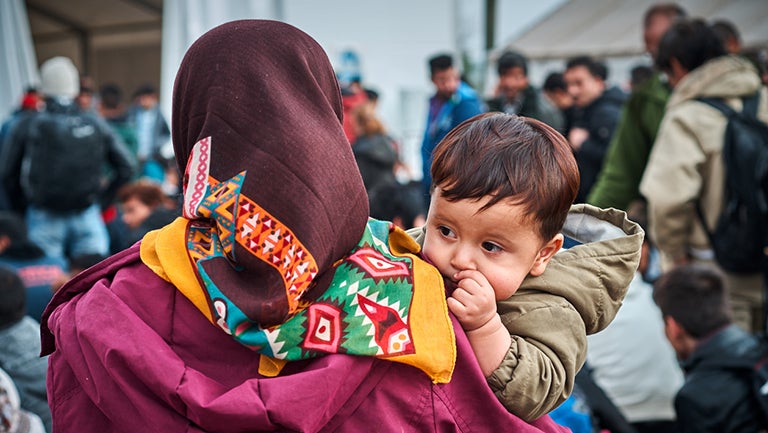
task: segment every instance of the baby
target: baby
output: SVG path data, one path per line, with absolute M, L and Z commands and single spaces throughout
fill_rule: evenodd
M 552 128 L 537 120 L 500 113 L 488 113 L 471 118 L 453 130 L 436 146 L 432 168 L 433 187 L 427 221 L 422 233 L 411 232 L 422 245 L 424 258 L 438 268 L 445 278 L 449 291 L 448 306 L 466 332 L 481 369 L 498 397 L 510 412 L 527 419 L 537 418 L 560 404 L 572 391 L 574 376 L 583 363 L 586 350 L 586 334 L 596 332 L 608 324 L 617 310 L 636 267 L 643 232 L 618 211 L 604 211 L 588 206 L 571 207 L 579 186 L 579 172 L 571 150 L 565 139 Z M 542 274 L 564 244 L 563 227 L 570 212 L 591 224 L 608 226 L 611 235 L 598 239 L 581 236 L 578 240 L 579 246 L 571 249 L 568 264 Z M 514 295 L 525 281 L 530 281 L 524 294 Z M 627 256 L 620 262 L 614 261 L 617 254 Z M 614 259 L 600 258 L 603 251 Z

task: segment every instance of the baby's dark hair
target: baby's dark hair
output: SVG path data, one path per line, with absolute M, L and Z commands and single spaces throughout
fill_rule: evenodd
M 439 186 L 443 197 L 450 201 L 481 198 L 491 196 L 490 200 L 481 210 L 486 209 L 503 200 L 510 199 L 512 203 L 524 205 L 526 216 L 538 222 L 541 239 L 549 240 L 561 231 L 565 219 L 578 191 L 580 179 L 577 165 L 570 147 L 564 137 L 551 127 L 537 120 L 503 113 L 485 113 L 467 120 L 450 132 L 435 148 L 431 170 L 433 186 Z

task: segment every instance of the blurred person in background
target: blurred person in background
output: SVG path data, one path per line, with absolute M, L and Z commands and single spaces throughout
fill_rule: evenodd
M 117 189 L 131 179 L 134 169 L 134 162 L 129 152 L 107 124 L 93 112 L 84 112 L 74 101 L 79 92 L 79 75 L 72 61 L 65 57 L 54 57 L 41 65 L 41 93 L 45 95 L 46 107 L 44 111 L 29 118 L 24 124 L 14 128 L 4 146 L 0 158 L 0 177 L 17 212 L 25 212 L 30 239 L 42 248 L 48 256 L 63 257 L 88 253 L 107 254 L 109 247 L 109 237 L 100 211 L 112 203 Z M 105 167 L 109 169 L 109 175 L 104 177 Z
M 20 277 L 10 268 L 0 266 L 0 368 L 8 374 L 15 384 L 19 392 L 21 403 L 21 408 L 36 414 L 42 419 L 47 432 L 51 433 L 51 412 L 49 408 L 46 390 L 47 362 L 47 357 L 40 357 L 41 346 L 40 341 L 40 326 L 38 322 L 26 315 L 26 290 Z
M 568 92 L 566 83 L 561 72 L 551 72 L 545 79 L 542 89 L 544 95 L 560 112 L 563 118 L 563 123 L 562 128 L 557 131 L 567 137 L 572 126 L 575 114 L 575 109 L 573 98 Z
M 428 62 L 430 73 L 430 78 L 435 87 L 435 93 L 429 101 L 427 122 L 421 148 L 422 166 L 422 190 L 424 207 L 428 209 L 430 198 L 432 152 L 437 144 L 448 132 L 463 121 L 483 112 L 484 108 L 478 96 L 477 92 L 461 79 L 459 70 L 454 65 L 453 57 L 449 54 L 443 53 L 431 57 Z
M 531 85 L 528 76 L 528 61 L 522 54 L 512 51 L 505 51 L 497 61 L 497 71 L 498 75 L 497 96 L 485 102 L 489 111 L 495 111 L 527 117 L 535 118 L 551 126 L 559 131 L 563 130 L 564 124 L 563 117 L 556 107 L 543 97 L 542 92 Z
M 587 202 L 602 208 L 612 207 L 629 211 L 631 202 L 643 199 L 638 188 L 659 128 L 671 90 L 665 76 L 654 68 L 654 74 L 645 83 L 634 88 L 622 109 L 619 121 L 610 143 L 604 162 L 596 183 L 587 197 Z M 643 20 L 643 36 L 646 52 L 655 60 L 657 56 L 659 40 L 673 22 L 686 16 L 686 12 L 680 5 L 672 3 L 662 3 L 651 6 L 645 13 Z
M 575 203 L 583 203 L 595 183 L 612 136 L 618 122 L 621 108 L 626 96 L 618 87 L 608 87 L 606 83 L 608 71 L 605 65 L 587 56 L 580 56 L 568 60 L 564 74 L 568 91 L 574 100 L 575 110 L 574 122 L 567 138 L 573 149 L 579 167 L 581 183 Z
M 157 91 L 152 84 L 144 84 L 134 92 L 132 105 L 129 109 L 128 114 L 131 123 L 136 128 L 137 144 L 137 150 L 136 154 L 139 165 L 138 172 L 138 177 L 145 177 L 162 184 L 164 177 L 164 157 L 163 147 L 167 145 L 170 139 L 170 131 L 167 123 L 159 107 Z
M 662 275 L 655 285 L 653 298 L 663 314 L 666 335 L 681 362 L 685 375 L 684 384 L 675 396 L 674 402 L 680 433 L 713 433 L 764 432 L 768 426 L 754 393 L 751 373 L 752 367 L 759 361 L 762 352 L 757 338 L 735 325 L 729 308 L 727 283 L 722 274 L 715 269 L 701 264 L 687 264 Z
M 18 108 L 5 119 L 0 127 L 0 156 L 2 156 L 4 143 L 11 130 L 19 123 L 24 123 L 23 120 L 43 109 L 44 105 L 43 99 L 35 87 L 28 87 L 22 97 Z M 5 187 L 0 181 L 0 211 L 6 211 L 14 209 Z
M 26 225 L 22 217 L 10 212 L 0 212 L 0 265 L 13 269 L 21 278 L 26 289 L 26 314 L 39 322 L 44 309 L 52 297 L 53 293 L 52 286 L 66 274 L 67 263 L 62 257 L 48 257 L 43 250 L 29 239 Z
M 674 23 L 662 38 L 656 60 L 658 68 L 666 72 L 673 89 L 640 185 L 640 190 L 648 202 L 649 230 L 661 254 L 662 270 L 666 271 L 689 262 L 699 262 L 718 268 L 708 234 L 715 226 L 725 204 L 725 169 L 722 153 L 727 122 L 726 116 L 717 109 L 696 98 L 702 97 L 721 98 L 731 108 L 740 111 L 743 106 L 743 98 L 758 96 L 757 119 L 768 124 L 768 90 L 763 86 L 753 65 L 740 55 L 729 55 L 718 36 L 702 19 L 683 19 Z M 739 274 L 726 272 L 735 322 L 746 330 L 756 332 L 762 330 L 763 304 L 763 277 L 758 273 Z

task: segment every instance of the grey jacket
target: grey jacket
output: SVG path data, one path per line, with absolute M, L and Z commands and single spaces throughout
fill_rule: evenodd
M 35 320 L 29 317 L 24 317 L 21 321 L 0 330 L 0 368 L 6 372 L 13 380 L 19 392 L 21 403 L 21 408 L 36 414 L 42 419 L 47 431 L 51 433 L 51 415 L 47 400 L 46 381 L 48 357 L 41 357 L 40 326 Z

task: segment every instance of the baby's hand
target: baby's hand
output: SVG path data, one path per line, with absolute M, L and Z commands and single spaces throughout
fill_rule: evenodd
M 465 331 L 471 331 L 481 327 L 492 319 L 496 314 L 496 306 L 495 293 L 492 287 L 483 274 L 478 271 L 472 270 L 466 270 L 458 273 L 453 277 L 458 281 L 458 287 L 447 300 L 448 306 L 450 310 L 457 318 Z

